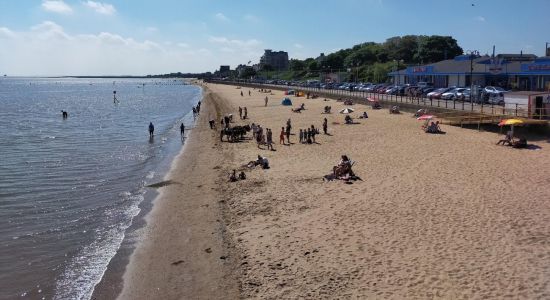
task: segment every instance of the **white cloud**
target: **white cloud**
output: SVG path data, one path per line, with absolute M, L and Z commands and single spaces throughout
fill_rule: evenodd
M 481 16 L 476 17 L 476 20 L 481 22 L 485 22 L 486 21 L 485 17 Z
M 51 21 L 45 21 L 41 23 L 30 28 L 32 32 L 34 38 L 45 40 L 51 39 L 55 39 L 70 40 L 71 38 L 64 31 L 62 27 L 55 23 Z
M 153 40 L 140 40 L 114 32 L 70 33 L 57 23 L 50 21 L 44 21 L 26 30 L 18 31 L 5 27 L 0 27 L 0 69 L 4 73 L 16 76 L 65 75 L 119 75 L 123 74 L 134 75 L 159 74 L 174 72 L 196 72 L 213 71 L 221 65 L 236 66 L 251 60 L 257 60 L 263 53 L 263 44 L 255 39 L 232 39 L 224 37 L 208 37 L 204 40 L 197 38 L 193 44 Z
M 261 45 L 261 42 L 255 39 L 243 40 L 233 39 L 229 39 L 225 37 L 216 37 L 212 36 L 207 40 L 212 43 L 224 44 L 225 45 L 235 46 L 243 48 L 250 48 L 257 47 Z
M 217 13 L 216 15 L 215 13 L 215 18 L 218 20 L 226 22 L 229 21 L 229 17 L 228 19 L 223 13 Z
M 47 11 L 56 13 L 65 14 L 71 14 L 73 11 L 73 9 L 63 1 L 61 0 L 46 0 L 42 2 L 42 8 Z
M 89 8 L 93 9 L 95 11 L 100 14 L 108 15 L 112 15 L 116 13 L 116 9 L 115 8 L 112 4 L 97 2 L 89 0 L 88 1 L 83 3 L 83 4 Z
M 15 33 L 9 29 L 5 27 L 0 27 L 0 38 L 4 37 L 5 38 L 13 38 L 15 37 Z
M 295 43 L 294 46 L 295 48 L 302 49 L 303 47 L 304 46 L 298 43 Z

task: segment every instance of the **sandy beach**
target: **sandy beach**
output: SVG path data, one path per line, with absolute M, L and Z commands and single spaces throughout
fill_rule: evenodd
M 146 235 L 132 256 L 124 277 L 124 288 L 119 299 L 299 299 L 402 299 L 442 298 L 446 299 L 513 298 L 542 299 L 550 297 L 550 178 L 550 145 L 545 141 L 529 141 L 540 150 L 521 150 L 494 145 L 502 136 L 491 132 L 443 126 L 446 135 L 429 135 L 420 130 L 421 123 L 408 113 L 390 115 L 387 109 L 377 110 L 361 105 L 354 105 L 354 118 L 364 111 L 369 113 L 369 119 L 356 119 L 358 124 L 344 126 L 344 116 L 337 111 L 345 107 L 341 101 L 292 97 L 295 107 L 304 102 L 306 110 L 301 113 L 292 113 L 289 106 L 281 106 L 282 92 L 263 93 L 243 87 L 244 97 L 235 86 L 208 84 L 201 115 L 184 151 L 178 158 L 166 179 L 173 183 L 159 189 L 160 195 L 147 219 Z M 219 132 L 208 128 L 208 118 L 219 120 L 223 113 L 234 113 L 235 125 L 256 123 L 273 130 L 276 151 L 259 149 L 251 139 L 238 143 L 219 142 Z M 330 172 L 343 153 L 355 161 L 354 171 L 362 180 L 347 184 L 339 180 L 324 182 L 322 177 Z M 255 159 L 259 155 L 268 157 L 271 167 L 268 171 L 258 168 L 246 170 L 247 180 L 231 183 L 227 181 L 229 172 Z M 319 129 L 325 116 L 328 120 L 328 135 L 318 134 L 315 145 L 299 144 L 297 131 L 314 125 Z M 279 133 L 289 117 L 292 123 L 291 145 L 279 145 Z M 239 120 L 237 106 L 248 107 L 249 120 Z M 332 106 L 332 114 L 321 114 L 325 105 Z M 269 98 L 268 106 L 263 106 L 266 94 Z

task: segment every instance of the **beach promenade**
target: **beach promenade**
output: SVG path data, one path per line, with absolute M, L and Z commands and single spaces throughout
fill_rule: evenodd
M 409 114 L 390 115 L 387 109 L 374 110 L 362 105 L 354 105 L 355 112 L 351 114 L 359 124 L 344 125 L 344 115 L 337 112 L 345 107 L 341 101 L 291 97 L 295 108 L 304 102 L 306 110 L 301 113 L 292 113 L 289 106 L 281 106 L 282 92 L 273 90 L 273 96 L 257 90 L 226 85 L 208 84 L 201 115 L 184 151 L 177 159 L 166 179 L 173 183 L 161 188 L 148 219 L 145 236 L 132 257 L 124 278 L 124 289 L 119 299 L 388 299 L 406 299 L 550 298 L 550 176 L 550 144 L 545 141 L 534 142 L 538 150 L 520 150 L 494 144 L 502 137 L 494 133 L 443 125 L 444 135 L 427 134 L 420 130 L 421 123 Z M 223 113 L 233 113 L 235 125 L 256 123 L 273 130 L 276 151 L 261 149 L 251 140 L 235 143 L 219 142 L 219 131 L 209 129 L 207 121 L 212 117 L 219 121 Z M 338 180 L 324 183 L 322 176 L 330 173 L 344 153 L 355 161 L 354 171 L 362 180 L 347 184 Z M 269 170 L 244 168 L 247 180 L 228 182 L 229 172 L 255 159 L 259 155 L 267 157 L 271 166 Z M 328 120 L 328 135 L 316 135 L 316 144 L 298 144 L 298 130 L 314 126 L 320 129 L 324 117 Z M 277 136 L 289 117 L 292 123 L 291 145 L 279 145 Z M 238 106 L 247 107 L 249 120 L 238 120 Z M 321 114 L 325 105 L 332 106 L 332 114 Z M 364 111 L 368 111 L 369 119 L 356 119 Z M 269 98 L 268 106 L 263 106 L 266 94 Z

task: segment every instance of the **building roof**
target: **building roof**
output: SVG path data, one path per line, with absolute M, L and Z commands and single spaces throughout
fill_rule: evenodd
M 544 57 L 538 58 L 531 54 L 521 54 L 521 58 L 528 57 L 532 59 L 526 61 L 517 57 L 520 55 L 510 54 L 500 54 L 495 57 L 486 55 L 477 57 L 470 61 L 470 56 L 466 55 L 457 56 L 453 59 L 444 60 L 439 62 L 425 65 L 407 67 L 398 71 L 389 72 L 389 76 L 402 75 L 412 76 L 435 75 L 469 75 L 471 71 L 473 75 L 550 75 L 550 57 Z M 507 56 L 510 60 L 506 60 Z

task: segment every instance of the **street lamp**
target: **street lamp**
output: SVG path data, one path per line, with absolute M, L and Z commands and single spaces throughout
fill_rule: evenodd
M 469 98 L 471 106 L 473 107 L 472 99 L 473 89 L 473 61 L 478 55 L 479 57 L 479 51 L 475 50 L 471 50 L 473 51 L 469 51 L 470 65 L 470 91 Z

